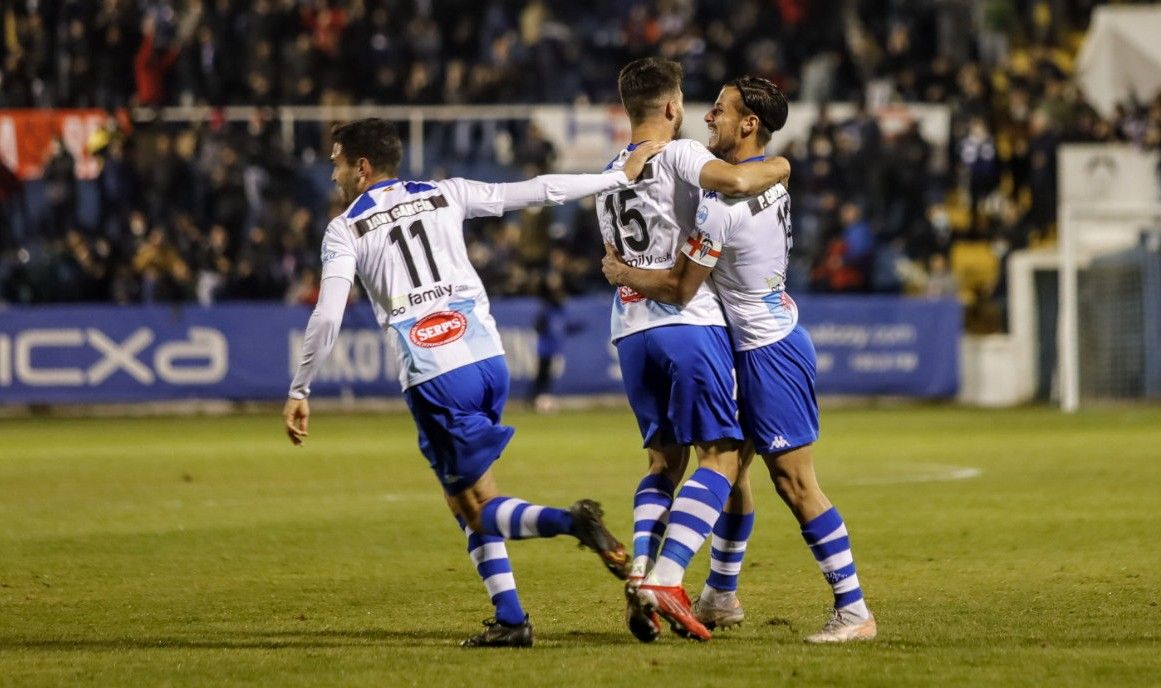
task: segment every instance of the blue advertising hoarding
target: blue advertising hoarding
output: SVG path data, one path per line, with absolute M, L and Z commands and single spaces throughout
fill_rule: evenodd
M 218 305 L 210 308 L 106 305 L 23 307 L 0 310 L 0 404 L 104 403 L 193 399 L 267 400 L 284 399 L 300 347 L 310 309 L 266 303 Z M 953 300 L 928 301 L 889 297 L 815 297 L 797 298 L 804 327 L 810 331 L 818 352 L 818 389 L 821 394 L 896 395 L 936 398 L 953 396 L 958 388 L 958 345 L 962 327 L 961 307 Z M 381 333 L 367 304 L 359 303 L 348 308 L 337 344 L 313 386 L 314 396 L 390 396 L 399 393 L 398 365 L 390 336 Z M 565 309 L 571 332 L 564 342 L 553 391 L 566 395 L 622 393 L 616 350 L 608 343 L 610 296 L 592 296 L 571 300 Z M 508 299 L 492 303 L 512 372 L 512 396 L 525 396 L 537 371 L 537 337 L 534 326 L 540 304 L 534 299 Z

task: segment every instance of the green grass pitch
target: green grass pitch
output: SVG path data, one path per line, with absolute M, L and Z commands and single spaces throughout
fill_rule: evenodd
M 864 589 L 881 627 L 876 642 L 837 647 L 808 647 L 800 639 L 822 625 L 830 596 L 793 520 L 762 474 L 755 474 L 759 515 L 740 584 L 748 621 L 702 645 L 666 636 L 641 646 L 624 630 L 621 585 L 567 538 L 509 543 L 518 586 L 536 629 L 536 647 L 525 650 L 466 650 L 456 646 L 492 611 L 433 478 L 417 450 L 407 415 L 316 413 L 306 449 L 291 448 L 276 415 L 137 419 L 0 419 L 0 685 L 5 686 L 676 686 L 1140 686 L 1161 684 L 1161 545 L 1161 408 L 1096 410 L 1069 417 L 1047 408 L 993 411 L 905 406 L 892 408 L 824 410 L 823 438 L 816 452 L 820 482 L 847 520 Z M 645 465 L 627 408 L 542 416 L 512 411 L 507 419 L 519 432 L 496 472 L 504 493 L 562 507 L 585 495 L 603 502 L 613 531 L 629 539 L 632 491 Z M 692 593 L 700 589 L 707 566 L 704 549 L 685 581 Z

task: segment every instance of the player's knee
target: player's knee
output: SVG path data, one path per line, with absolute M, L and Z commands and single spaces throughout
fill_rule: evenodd
M 649 451 L 649 472 L 654 474 L 663 475 L 675 484 L 679 483 L 684 475 L 687 466 L 688 452 L 684 447 L 679 447 L 653 448 Z
M 477 533 L 482 532 L 481 523 L 481 515 L 479 511 L 471 512 L 461 511 L 460 515 L 466 525 Z

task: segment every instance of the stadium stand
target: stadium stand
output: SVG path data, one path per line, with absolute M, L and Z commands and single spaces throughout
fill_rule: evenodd
M 1161 98 L 1122 105 L 1111 118 L 1101 118 L 1072 79 L 1073 59 L 1094 2 L 1012 0 L 921 2 L 904 0 L 811 3 L 799 0 L 573 2 L 536 0 L 344 1 L 44 0 L 6 4 L 0 50 L 0 108 L 100 108 L 110 113 L 109 125 L 87 144 L 100 163 L 95 180 L 78 180 L 71 152 L 59 145 L 40 179 L 24 180 L 6 168 L 0 180 L 0 301 L 21 304 L 80 301 L 116 303 L 276 299 L 309 304 L 317 288 L 317 248 L 325 220 L 334 210 L 325 166 L 325 128 L 300 122 L 289 147 L 269 114 L 241 124 L 219 120 L 169 125 L 141 117 L 146 108 L 169 106 L 390 104 L 615 103 L 615 71 L 629 59 L 652 53 L 682 60 L 688 101 L 712 102 L 720 82 L 743 72 L 772 78 L 797 102 L 859 102 L 853 117 L 832 121 L 825 109 L 804 139 L 774 142 L 795 164 L 796 259 L 789 282 L 797 292 L 944 293 L 948 260 L 966 307 L 969 332 L 1002 329 L 1005 288 L 1001 267 L 1008 252 L 1053 240 L 1056 217 L 1056 149 L 1062 142 L 1125 141 L 1150 149 L 1161 145 Z M 561 214 L 535 213 L 468 225 L 471 255 L 492 294 L 536 294 L 548 273 L 557 273 L 571 294 L 602 286 L 593 213 L 571 207 Z M 446 164 L 469 165 L 473 176 L 500 179 L 554 168 L 554 144 L 526 122 L 499 121 L 476 128 L 437 123 L 423 171 L 433 177 L 448 173 Z M 947 105 L 952 111 L 947 151 L 935 150 L 916 127 L 888 128 L 875 116 L 887 104 L 901 101 Z M 508 155 L 496 155 L 497 138 L 512 139 Z

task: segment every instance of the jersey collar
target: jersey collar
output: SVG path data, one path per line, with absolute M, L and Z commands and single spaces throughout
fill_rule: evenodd
M 742 164 L 752 162 L 758 162 L 766 160 L 764 155 L 758 155 L 746 159 L 739 162 L 738 164 Z
M 366 189 L 364 193 L 374 190 L 388 187 L 397 183 L 400 181 L 399 178 L 393 178 L 388 180 L 384 180 L 371 185 Z

